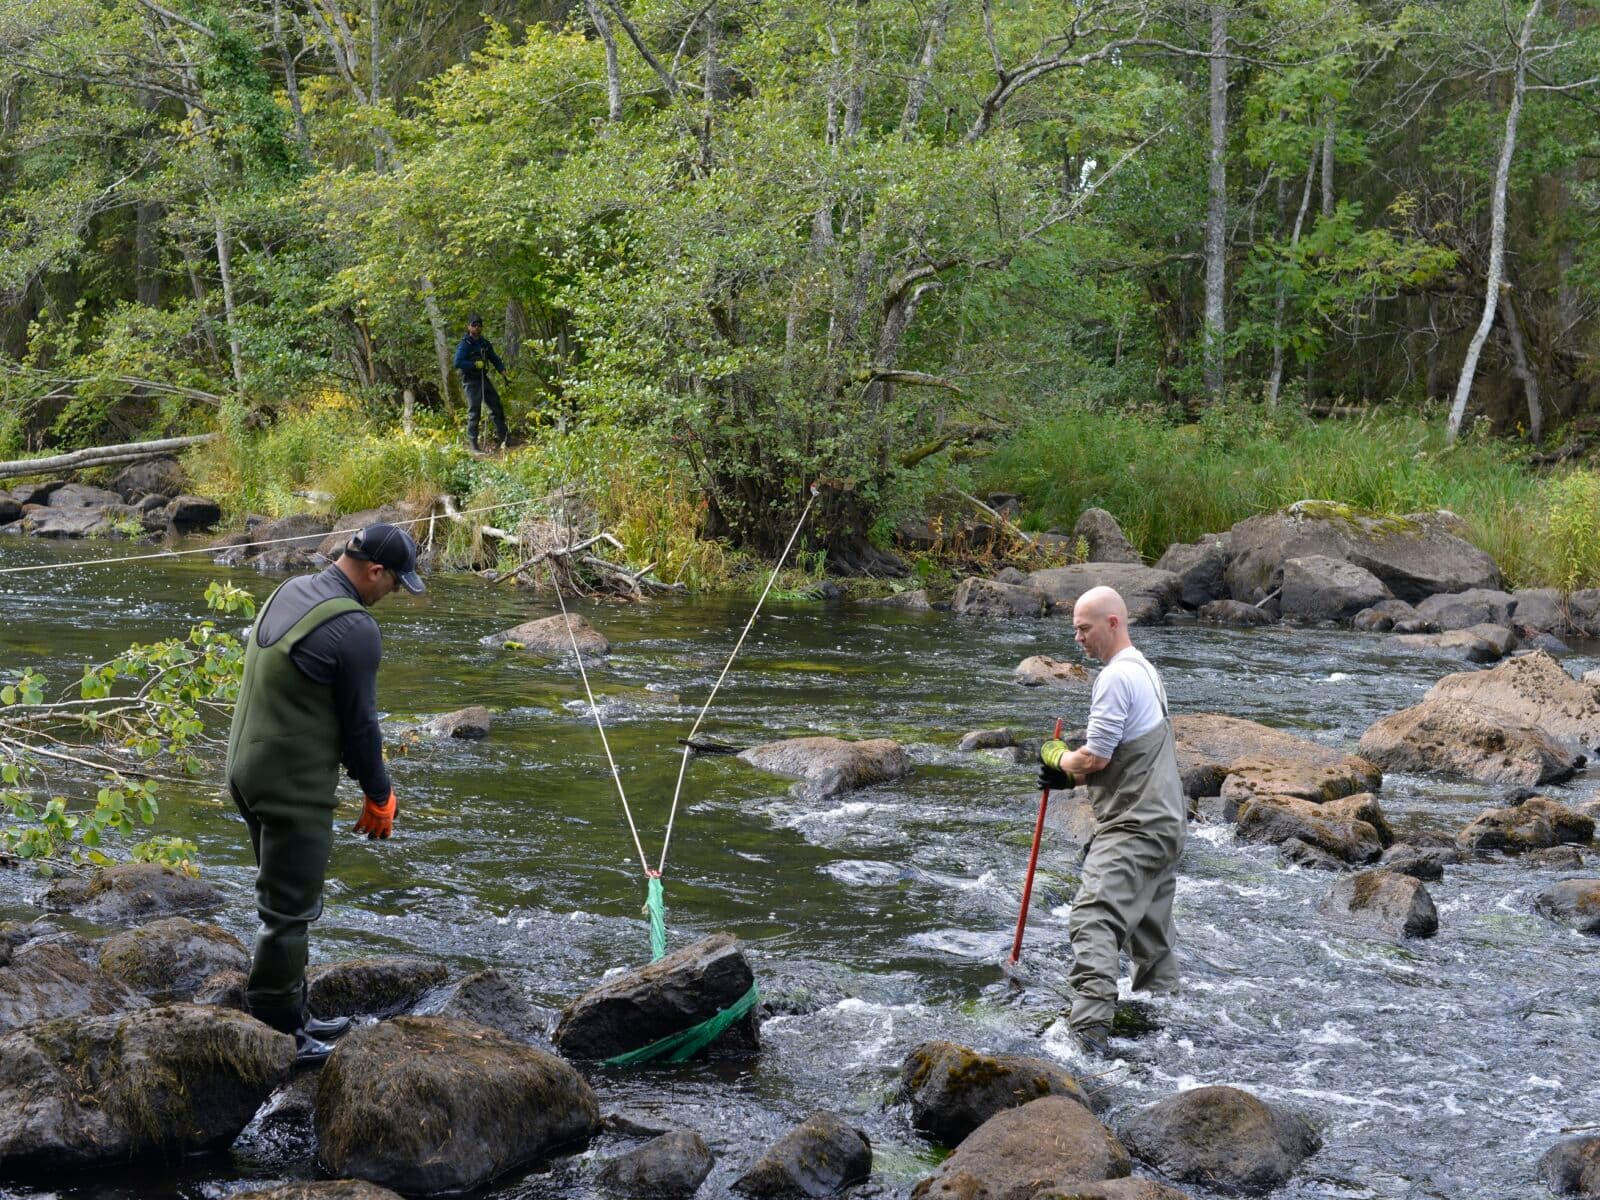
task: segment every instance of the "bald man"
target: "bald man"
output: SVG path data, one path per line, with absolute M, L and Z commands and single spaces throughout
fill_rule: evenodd
M 1187 806 L 1179 773 L 1164 687 L 1156 670 L 1130 641 L 1126 603 L 1114 589 L 1098 586 L 1081 595 L 1074 608 L 1075 639 L 1087 654 L 1105 664 L 1093 685 L 1085 745 L 1074 751 L 1059 739 L 1044 743 L 1040 785 L 1054 790 L 1086 785 L 1095 821 L 1069 923 L 1074 960 L 1069 977 L 1074 992 L 1069 1026 L 1080 1047 L 1104 1054 L 1115 1009 L 1121 949 L 1130 950 L 1133 990 L 1174 993 L 1179 985 L 1172 916 L 1176 868 L 1186 838 Z

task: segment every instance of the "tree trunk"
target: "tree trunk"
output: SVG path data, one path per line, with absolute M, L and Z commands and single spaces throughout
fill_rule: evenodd
M 1543 406 L 1536 372 L 1531 368 L 1521 324 L 1517 311 L 1514 290 L 1509 281 L 1501 285 L 1505 292 L 1501 314 L 1510 350 L 1514 373 L 1523 383 L 1529 413 L 1529 439 L 1537 445 L 1543 438 Z
M 216 432 L 154 441 L 85 448 L 57 456 L 0 462 L 0 478 L 50 474 L 101 465 L 134 461 L 166 455 L 215 440 Z
M 296 141 L 302 152 L 309 156 L 312 148 L 300 93 L 295 58 L 289 51 L 282 26 L 281 0 L 273 0 L 272 23 L 274 46 L 280 58 L 284 74 L 286 95 L 291 109 Z
M 409 436 L 414 433 L 415 403 L 416 397 L 415 386 L 408 381 L 403 390 L 402 429 L 405 435 Z
M 618 50 L 615 36 L 600 4 L 595 0 L 586 0 L 587 12 L 604 46 L 607 78 L 608 119 L 614 122 L 620 120 L 623 114 L 623 103 Z
M 910 141 L 915 135 L 915 129 L 931 78 L 938 47 L 951 14 L 952 0 L 939 0 L 929 18 L 919 62 L 910 82 L 900 124 L 902 138 Z
M 1447 440 L 1452 444 L 1458 437 L 1483 347 L 1495 320 L 1499 289 L 1503 275 L 1508 181 L 1525 89 L 1527 58 L 1533 30 L 1543 0 L 1533 0 L 1528 9 L 1518 37 L 1513 86 L 1492 193 L 1490 256 L 1487 273 L 1484 310 L 1467 351 L 1447 423 Z
M 1266 402 L 1269 408 L 1275 407 L 1279 397 L 1284 360 L 1283 323 L 1286 304 L 1286 289 L 1280 281 L 1275 299 L 1273 360 L 1266 391 Z M 1290 243 L 1291 254 L 1297 246 L 1309 206 L 1317 160 L 1315 153 L 1308 163 L 1300 204 L 1292 232 Z
M 1336 117 L 1334 106 L 1330 103 L 1326 108 L 1324 134 L 1321 147 L 1322 163 L 1321 214 L 1325 219 L 1333 216 L 1335 205 L 1334 180 Z
M 147 307 L 159 307 L 162 299 L 162 282 L 160 274 L 160 251 L 158 235 L 163 212 L 161 203 L 153 201 L 141 201 L 135 205 L 135 294 L 137 303 Z
M 219 204 L 214 211 L 216 248 L 224 302 L 225 321 L 228 335 L 232 371 L 236 386 L 242 395 L 245 386 L 242 359 L 242 352 L 238 336 L 231 264 L 231 251 L 223 213 Z
M 452 375 L 452 359 L 446 326 L 430 278 L 425 275 L 418 279 L 425 312 L 432 329 L 439 373 L 442 405 L 448 412 L 452 405 L 451 381 Z
M 1212 3 L 1209 54 L 1209 115 L 1210 137 L 1208 180 L 1209 198 L 1205 233 L 1204 380 L 1207 397 L 1215 404 L 1223 399 L 1225 382 L 1225 274 L 1227 199 L 1226 155 L 1228 64 L 1228 7 L 1220 3 Z

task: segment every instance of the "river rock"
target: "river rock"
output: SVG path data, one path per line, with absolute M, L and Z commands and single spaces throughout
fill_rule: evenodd
M 826 798 L 863 787 L 902 778 L 911 772 L 912 764 L 906 751 L 891 739 L 883 738 L 852 742 L 824 735 L 766 743 L 741 751 L 736 757 L 748 765 L 776 774 L 801 779 L 805 796 L 814 799 Z
M 1370 571 L 1340 559 L 1319 554 L 1284 559 L 1279 607 L 1282 618 L 1304 621 L 1343 621 L 1389 597 L 1389 589 Z
M 1058 688 L 1087 687 L 1092 685 L 1094 676 L 1088 668 L 1078 663 L 1061 661 L 1045 655 L 1034 655 L 1025 659 L 1014 669 L 1013 680 L 1025 687 L 1049 687 Z
M 307 972 L 308 1003 L 313 1013 L 324 1017 L 358 1015 L 369 1015 L 382 1018 L 406 1011 L 415 1005 L 428 990 L 444 983 L 449 975 L 445 965 L 435 960 L 413 956 L 389 956 L 341 961 L 313 966 Z
M 912 1200 L 1024 1200 L 1053 1193 L 1071 1194 L 1075 1186 L 1127 1176 L 1131 1165 L 1128 1153 L 1116 1135 L 1076 1101 L 1063 1096 L 1048 1096 L 999 1112 L 970 1134 L 934 1173 L 917 1184 L 911 1192 Z
M 316 1099 L 316 1127 L 320 1161 L 333 1174 L 367 1179 L 411 1196 L 469 1191 L 514 1168 L 534 1162 L 560 1147 L 584 1141 L 599 1128 L 599 1107 L 592 1089 L 571 1066 L 550 1054 L 482 1026 L 438 1017 L 404 1017 L 354 1029 L 341 1040 L 323 1068 Z
M 550 1049 L 547 1036 L 548 1023 L 517 984 L 497 970 L 491 968 L 467 976 L 451 987 L 435 994 L 416 1008 L 415 1015 L 436 1015 L 478 1024 L 494 1029 L 520 1042 Z
M 1350 622 L 1352 628 L 1367 632 L 1388 632 L 1399 623 L 1407 623 L 1419 620 L 1415 609 L 1408 602 L 1390 597 L 1354 615 Z
M 605 1189 L 627 1197 L 642 1197 L 648 1200 L 685 1200 L 696 1192 L 714 1167 L 713 1155 L 698 1132 L 690 1130 L 668 1131 L 633 1150 L 603 1162 L 597 1174 L 597 1182 Z
M 123 496 L 113 491 L 79 483 L 66 483 L 51 493 L 46 502 L 51 508 L 103 508 L 107 506 L 123 507 L 125 501 Z
M 51 481 L 28 483 L 13 483 L 9 489 L 12 497 L 23 509 L 30 505 L 45 505 L 54 491 L 66 486 L 66 480 L 49 480 Z
M 929 611 L 933 608 L 926 589 L 919 588 L 899 592 L 891 595 L 865 601 L 865 603 L 877 606 L 914 611 Z
M 1286 559 L 1320 555 L 1349 562 L 1377 576 L 1394 596 L 1414 603 L 1434 594 L 1500 586 L 1502 575 L 1491 557 L 1458 535 L 1460 523 L 1452 514 L 1430 513 L 1396 517 L 1366 513 L 1335 502 L 1304 499 L 1279 512 L 1249 518 L 1234 525 L 1231 531 L 1232 558 L 1226 573 L 1231 596 L 1253 603 L 1282 585 Z
M 419 732 L 432 737 L 471 740 L 480 740 L 488 737 L 492 726 L 492 716 L 485 706 L 478 705 L 465 708 L 431 719 L 419 727 Z
M 1178 578 L 1180 604 L 1187 608 L 1199 610 L 1210 602 L 1228 597 L 1225 575 L 1230 556 L 1226 535 L 1207 535 L 1195 543 L 1173 543 L 1154 564 L 1156 569 L 1170 572 Z
M 174 496 L 181 493 L 186 483 L 183 469 L 177 459 L 168 457 L 145 460 L 125 467 L 112 481 L 111 486 L 123 503 L 133 504 L 147 495 Z
M 1386 848 L 1394 844 L 1395 836 L 1376 796 L 1371 793 L 1358 793 L 1326 802 L 1321 806 L 1322 811 L 1337 818 L 1364 822 L 1375 830 L 1382 846 Z
M 247 971 L 251 955 L 239 940 L 222 928 L 181 917 L 163 919 L 115 934 L 100 945 L 99 969 L 139 993 L 158 999 L 190 999 L 208 977 L 222 970 Z
M 1575 620 L 1572 608 L 1559 589 L 1551 588 L 1517 590 L 1511 594 L 1515 606 L 1510 621 L 1520 634 L 1547 633 L 1563 637 L 1588 634 L 1588 630 L 1579 626 Z
M 211 529 L 221 520 L 222 514 L 220 507 L 215 501 L 192 495 L 179 495 L 168 504 L 165 511 L 169 523 L 174 532 L 181 534 L 199 532 Z
M 0 1160 L 7 1175 L 125 1163 L 140 1158 L 174 1158 L 184 1153 L 228 1146 L 275 1087 L 288 1078 L 293 1064 L 294 1040 L 242 1014 L 184 1003 L 115 1016 L 76 1016 L 34 1025 L 0 1037 Z
M 1538 1167 L 1541 1178 L 1550 1190 L 1559 1195 L 1574 1195 L 1591 1200 L 1600 1200 L 1600 1135 L 1585 1135 L 1565 1139 L 1555 1144 L 1541 1157 Z
M 1082 594 L 1096 586 L 1110 586 L 1120 593 L 1128 608 L 1130 625 L 1158 623 L 1170 609 L 1179 604 L 1179 579 L 1169 572 L 1134 564 L 1110 563 L 1081 563 L 1063 567 L 1038 570 L 1029 573 L 1029 586 L 1049 599 L 1053 616 L 1070 620 L 1074 604 Z
M 10 493 L 0 490 L 0 526 L 7 525 L 20 519 L 23 514 L 22 506 L 18 503 Z
M 1287 865 L 1310 869 L 1342 873 L 1353 869 L 1351 864 L 1342 857 L 1332 854 L 1297 837 L 1293 837 L 1278 844 L 1279 857 Z
M 557 615 L 528 622 L 480 639 L 481 644 L 495 648 L 511 646 L 531 653 L 558 657 L 571 654 L 573 639 L 585 659 L 609 655 L 610 643 L 582 615 L 570 614 L 565 618 Z
M 49 911 L 66 912 L 103 926 L 128 926 L 168 916 L 206 914 L 222 908 L 222 897 L 211 885 L 172 868 L 152 863 L 129 863 L 98 869 L 88 880 L 64 877 L 53 881 L 38 903 Z
M 296 1181 L 261 1189 L 254 1189 L 231 1193 L 227 1200 L 402 1200 L 399 1194 L 389 1189 L 361 1180 L 333 1180 L 329 1181 Z
M 1469 671 L 1445 676 L 1425 695 L 1425 700 L 1445 700 L 1459 704 L 1470 704 L 1510 719 L 1534 725 L 1573 749 L 1600 746 L 1600 701 L 1594 689 L 1572 678 L 1555 658 L 1540 650 L 1511 659 L 1488 671 Z
M 1277 845 L 1295 839 L 1353 865 L 1374 862 L 1382 853 L 1383 845 L 1377 830 L 1366 821 L 1329 813 L 1328 808 L 1290 797 L 1281 796 L 1248 800 L 1239 806 L 1235 833 L 1241 841 Z
M 1513 855 L 1567 843 L 1586 845 L 1593 839 L 1595 828 L 1594 820 L 1548 797 L 1534 796 L 1513 807 L 1491 809 L 1482 813 L 1459 833 L 1456 840 L 1461 850 L 1476 852 L 1499 851 Z
M 1119 563 L 1142 564 L 1142 557 L 1129 541 L 1114 516 L 1104 509 L 1091 507 L 1081 513 L 1072 532 L 1074 542 L 1081 540 L 1087 545 L 1088 551 L 1084 561 L 1094 563 Z
M 976 577 L 968 577 L 957 587 L 951 602 L 951 612 L 963 615 L 991 617 L 1042 617 L 1049 611 L 1049 602 L 1042 594 L 1029 588 Z
M 1531 869 L 1537 869 L 1557 871 L 1574 871 L 1582 868 L 1584 861 L 1583 854 L 1575 847 L 1568 844 L 1530 851 L 1522 855 L 1519 860 L 1522 865 Z
M 913 1048 L 901 1067 L 902 1092 L 909 1102 L 913 1126 L 943 1146 L 954 1147 L 996 1113 L 1048 1095 L 1060 1095 L 1089 1106 L 1075 1076 L 1048 1059 L 1016 1055 L 990 1055 L 946 1041 L 928 1041 Z
M 1422 882 L 1414 877 L 1375 868 L 1340 879 L 1320 906 L 1323 914 L 1360 929 L 1389 937 L 1431 937 L 1438 931 L 1438 917 L 1434 903 Z
M 1365 731 L 1359 745 L 1360 755 L 1386 769 L 1413 772 L 1437 772 L 1474 778 L 1484 782 L 1535 785 L 1562 781 L 1572 776 L 1583 759 L 1536 726 L 1478 706 L 1447 698 L 1425 698 L 1420 704 L 1380 719 Z
M 1548 888 L 1536 898 L 1535 908 L 1543 914 L 1570 924 L 1584 934 L 1600 934 L 1600 879 L 1581 878 L 1563 880 Z
M 238 970 L 223 970 L 206 977 L 196 989 L 190 998 L 192 1003 L 225 1007 L 244 1010 L 244 995 L 247 983 L 246 971 Z
M 22 522 L 24 532 L 35 537 L 72 539 L 102 536 L 111 531 L 113 523 L 105 509 L 85 507 L 41 508 L 27 510 Z
M 1040 1200 L 1190 1200 L 1189 1194 L 1148 1178 L 1129 1176 L 1122 1178 L 1075 1185 L 1064 1191 L 1052 1191 L 1040 1194 Z
M 334 560 L 341 556 L 353 533 L 374 524 L 384 523 L 401 525 L 420 543 L 425 539 L 417 531 L 418 518 L 424 515 L 421 507 L 408 501 L 400 501 L 394 503 L 343 515 L 338 518 L 335 528 L 322 539 L 317 548 L 318 552 L 327 559 Z
M 220 565 L 232 567 L 248 565 L 264 572 L 290 572 L 318 568 L 329 561 L 317 549 L 333 525 L 327 516 L 303 513 L 261 523 L 253 528 L 247 536 L 229 535 L 212 544 L 212 549 L 219 550 L 213 560 Z
M 1408 650 L 1434 650 L 1461 656 L 1470 662 L 1485 664 L 1500 661 L 1516 647 L 1516 634 L 1507 626 L 1481 624 L 1439 633 L 1397 633 L 1391 639 L 1391 645 Z
M 104 1016 L 147 1007 L 146 1000 L 118 981 L 100 972 L 91 962 L 86 962 L 67 941 L 53 937 L 36 940 L 14 948 L 8 942 L 6 960 L 0 967 L 0 1032 L 6 1032 L 41 1021 L 70 1016 Z
M 871 1144 L 867 1136 L 833 1112 L 821 1110 L 814 1112 L 760 1156 L 756 1162 L 730 1186 L 733 1191 L 761 1200 L 797 1200 L 835 1196 L 870 1177 L 872 1162 Z
M 1010 728 L 993 729 L 969 731 L 961 737 L 956 747 L 958 752 L 970 752 L 983 749 L 997 749 L 1013 746 L 1016 737 Z
M 1218 1190 L 1260 1195 L 1287 1184 L 1303 1161 L 1321 1148 L 1320 1138 L 1304 1121 L 1237 1088 L 1213 1086 L 1178 1093 L 1138 1112 L 1123 1132 L 1127 1145 L 1141 1159 L 1177 1181 L 1198 1183 Z
M 1411 842 L 1397 842 L 1384 852 L 1379 864 L 1383 869 L 1402 874 L 1424 881 L 1442 880 L 1445 866 L 1460 863 L 1460 853 L 1451 848 L 1415 844 Z
M 1172 721 L 1179 767 L 1187 795 L 1198 797 L 1220 795 L 1231 775 L 1238 778 L 1231 790 L 1236 796 L 1287 795 L 1320 803 L 1354 794 L 1377 791 L 1383 776 L 1373 763 L 1283 731 L 1244 719 L 1209 713 L 1175 715 Z
M 706 1021 L 743 998 L 754 985 L 754 975 L 737 939 L 724 932 L 707 937 L 646 966 L 618 973 L 572 1002 L 562 1011 L 552 1040 L 563 1055 L 577 1059 L 605 1059 L 639 1049 Z M 749 1055 L 760 1047 L 755 1010 L 731 1026 L 708 1050 L 724 1054 Z
M 1242 627 L 1253 627 L 1274 624 L 1278 619 L 1277 613 L 1256 605 L 1232 599 L 1219 599 L 1204 604 L 1197 614 L 1200 620 L 1210 623 Z
M 1462 629 L 1481 624 L 1509 626 L 1518 603 L 1510 593 L 1494 589 L 1474 588 L 1462 592 L 1441 594 L 1425 597 L 1415 605 L 1417 615 L 1435 624 L 1442 631 Z

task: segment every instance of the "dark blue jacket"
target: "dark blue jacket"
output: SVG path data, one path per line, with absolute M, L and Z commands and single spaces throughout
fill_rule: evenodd
M 487 369 L 480 370 L 474 365 L 480 358 L 491 364 L 504 375 L 506 367 L 486 337 L 473 338 L 469 333 L 460 342 L 454 355 L 454 367 L 462 372 L 463 379 L 469 382 L 484 382 L 487 377 Z

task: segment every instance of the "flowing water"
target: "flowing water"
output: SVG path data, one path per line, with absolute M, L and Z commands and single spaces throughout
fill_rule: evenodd
M 666 1114 L 701 1130 L 719 1160 L 700 1196 L 720 1198 L 757 1153 L 812 1109 L 835 1109 L 870 1134 L 876 1157 L 872 1190 L 900 1196 L 938 1160 L 894 1100 L 899 1065 L 912 1046 L 929 1037 L 1077 1062 L 1063 1027 L 1067 907 L 1077 863 L 1059 832 L 1047 837 L 1019 976 L 998 969 L 1011 940 L 1037 797 L 1031 769 L 952 749 L 961 731 L 1000 725 L 1043 734 L 1057 715 L 1081 725 L 1084 696 L 1018 688 L 1010 670 L 1029 653 L 1076 655 L 1066 621 L 984 623 L 863 606 L 770 602 L 702 731 L 736 745 L 809 734 L 896 738 L 911 751 L 916 772 L 903 781 L 813 803 L 730 758 L 698 758 L 690 768 L 665 875 L 671 945 L 726 929 L 744 939 L 765 993 L 783 1013 L 765 1022 L 758 1062 L 592 1072 L 603 1106 Z M 1437 938 L 1398 945 L 1331 930 L 1315 911 L 1332 877 L 1280 866 L 1273 848 L 1236 845 L 1227 826 L 1197 825 L 1192 834 L 1175 900 L 1186 992 L 1156 1005 L 1157 1032 L 1117 1044 L 1121 1063 L 1099 1079 L 1111 1125 L 1172 1091 L 1203 1084 L 1235 1084 L 1308 1117 L 1325 1142 L 1281 1197 L 1508 1198 L 1542 1194 L 1534 1164 L 1563 1127 L 1594 1121 L 1600 1090 L 1594 985 L 1600 944 L 1537 917 L 1530 900 L 1558 874 L 1501 862 L 1465 863 L 1431 886 L 1442 924 Z M 467 576 L 436 576 L 426 597 L 388 599 L 377 612 L 386 640 L 379 694 L 391 746 L 418 719 L 480 702 L 497 711 L 486 743 L 421 742 L 391 763 L 401 803 L 394 841 L 337 840 L 313 959 L 394 953 L 433 954 L 461 974 L 493 965 L 520 981 L 536 1003 L 554 1010 L 611 971 L 649 958 L 640 866 L 573 666 L 480 647 L 479 637 L 552 611 L 545 601 Z M 1138 643 L 1163 672 L 1174 712 L 1214 711 L 1258 720 L 1346 748 L 1375 717 L 1412 703 L 1454 662 L 1392 653 L 1374 636 L 1299 630 L 1233 631 L 1181 626 L 1136 630 Z M 613 655 L 591 673 L 647 854 L 655 864 L 684 736 L 748 614 L 748 602 L 698 599 L 581 608 L 613 642 Z M 52 560 L 63 570 L 0 577 L 0 675 L 33 664 L 59 685 L 131 642 L 180 633 L 204 614 L 204 583 L 228 573 L 204 560 L 65 569 L 106 548 L 8 543 L 0 566 Z M 220 1197 L 250 1181 L 315 1176 L 308 1146 L 251 1139 L 163 1174 L 98 1176 L 5 1197 Z M 242 823 L 209 787 L 168 800 L 163 820 L 200 844 L 205 874 L 230 900 L 219 922 L 249 941 L 252 869 Z M 1397 830 L 1456 831 L 1495 796 L 1491 788 L 1390 775 L 1381 800 Z M 586 1150 L 485 1190 L 493 1198 L 591 1198 L 597 1162 L 637 1143 L 603 1134 Z M 27 917 L 39 885 L 23 872 L 0 871 L 0 917 Z M 1596 780 L 1582 776 L 1553 794 L 1588 799 Z M 264 598 L 275 581 L 240 571 L 234 579 Z M 354 821 L 356 792 L 348 782 L 341 822 Z

